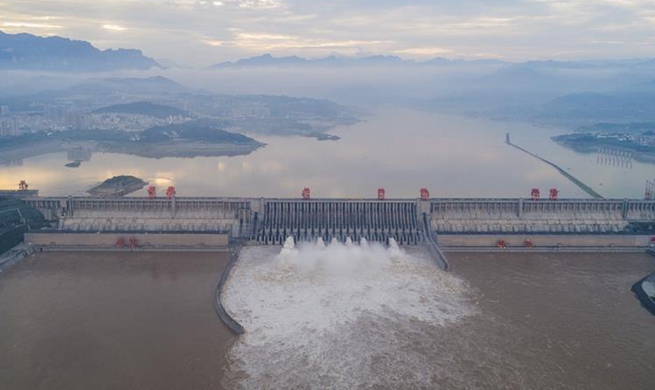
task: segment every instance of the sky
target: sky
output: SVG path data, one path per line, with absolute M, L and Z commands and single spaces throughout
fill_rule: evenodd
M 600 59 L 652 57 L 655 49 L 655 0 L 305 0 L 95 0 L 91 1 L 57 0 L 0 0 L 0 30 L 9 33 L 25 32 L 43 36 L 54 35 L 88 41 L 100 48 L 137 48 L 155 59 L 167 58 L 183 65 L 200 66 L 268 53 L 278 56 L 291 55 L 314 58 L 332 55 L 361 56 L 376 54 L 393 55 L 419 60 L 436 57 L 457 58 L 495 58 L 511 61 L 546 59 Z

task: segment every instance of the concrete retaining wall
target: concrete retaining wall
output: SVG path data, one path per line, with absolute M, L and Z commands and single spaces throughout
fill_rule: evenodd
M 229 239 L 228 234 L 194 234 L 152 233 L 148 234 L 142 233 L 68 233 L 46 232 L 30 232 L 25 234 L 25 243 L 34 246 L 56 246 L 79 247 L 115 247 L 117 241 L 120 237 L 124 238 L 127 245 L 130 238 L 136 238 L 138 246 L 151 247 L 200 247 L 204 246 L 215 247 L 226 247 L 229 243 Z
M 33 249 L 21 244 L 15 247 L 7 252 L 0 256 L 0 273 L 4 272 L 24 258 L 28 256 L 33 253 Z
M 471 235 L 438 235 L 437 239 L 439 246 L 443 248 L 454 247 L 496 247 L 498 240 L 503 240 L 511 247 L 524 247 L 525 240 L 529 238 L 534 247 L 555 247 L 559 246 L 566 247 L 645 247 L 649 245 L 651 236 L 637 235 L 523 235 L 509 235 L 493 234 L 487 235 L 473 234 Z
M 235 264 L 238 259 L 241 248 L 240 244 L 233 253 L 228 264 L 223 272 L 215 290 L 215 309 L 219 317 L 235 334 L 240 335 L 245 333 L 245 329 L 230 315 L 222 304 L 221 295 L 224 287 Z

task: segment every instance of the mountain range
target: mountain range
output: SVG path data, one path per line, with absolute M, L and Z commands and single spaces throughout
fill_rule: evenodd
M 140 50 L 130 49 L 115 49 L 99 50 L 86 41 L 72 40 L 56 36 L 48 37 L 41 37 L 25 33 L 17 34 L 8 34 L 0 31 L 0 69 L 40 70 L 59 71 L 109 71 L 125 69 L 147 69 L 160 66 L 157 62 L 151 58 L 144 56 Z
M 241 59 L 234 62 L 222 62 L 209 66 L 208 69 L 219 69 L 245 67 L 288 67 L 311 66 L 321 67 L 325 66 L 334 67 L 373 66 L 402 66 L 429 65 L 434 66 L 443 65 L 466 64 L 492 64 L 501 65 L 506 63 L 502 61 L 490 59 L 470 60 L 464 60 L 460 59 L 454 60 L 439 57 L 424 61 L 417 61 L 405 59 L 392 55 L 375 55 L 357 58 L 332 56 L 316 59 L 308 59 L 296 56 L 276 57 L 270 54 L 263 54 L 263 55 Z

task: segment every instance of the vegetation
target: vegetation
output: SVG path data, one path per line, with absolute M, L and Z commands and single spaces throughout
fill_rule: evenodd
M 578 132 L 589 133 L 639 133 L 645 135 L 655 135 L 655 122 L 634 122 L 632 123 L 599 123 L 589 126 L 584 126 L 577 129 Z
M 655 148 L 641 144 L 627 137 L 619 135 L 608 137 L 585 133 L 583 134 L 567 134 L 552 137 L 552 140 L 558 143 L 571 148 L 577 151 L 587 153 L 595 152 L 602 148 L 613 148 L 618 150 L 622 150 L 645 153 L 651 153 L 655 154 Z
M 29 206 L 19 199 L 8 197 L 0 197 L 0 254 L 12 248 L 23 240 L 23 235 L 28 229 L 36 229 L 45 226 L 44 217 L 39 211 Z
M 139 136 L 138 142 L 145 143 L 150 143 L 163 142 L 177 140 L 187 140 L 214 143 L 247 144 L 258 143 L 253 139 L 241 134 L 228 132 L 217 127 L 218 126 L 209 121 L 191 121 L 180 124 L 175 124 L 164 126 L 156 126 L 143 131 Z
M 129 175 L 118 175 L 120 176 L 115 176 L 111 178 L 104 181 L 102 185 L 107 186 L 118 187 L 135 184 L 137 183 L 146 185 L 147 183 L 140 179 L 136 177 Z
M 88 192 L 93 195 L 100 196 L 122 196 L 138 190 L 144 187 L 148 183 L 140 179 L 130 175 L 119 175 L 106 180 L 101 184 L 90 189 Z
M 88 141 L 102 143 L 105 149 L 111 149 L 121 146 L 130 146 L 136 149 L 146 146 L 150 147 L 160 143 L 187 141 L 211 144 L 224 144 L 261 146 L 262 144 L 251 138 L 241 134 L 229 132 L 221 129 L 223 122 L 218 121 L 198 120 L 164 126 L 156 126 L 139 133 L 133 133 L 116 130 L 69 130 L 58 132 L 49 132 L 27 133 L 16 137 L 0 137 L 0 150 L 9 150 L 24 146 L 32 146 L 40 142 L 49 141 L 64 141 L 77 142 Z

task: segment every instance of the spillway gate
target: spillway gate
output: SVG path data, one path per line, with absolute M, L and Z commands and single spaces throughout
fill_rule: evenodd
M 263 244 L 277 245 L 283 243 L 287 237 L 293 236 L 296 242 L 313 241 L 320 237 L 327 243 L 334 238 L 344 243 L 349 236 L 355 243 L 364 237 L 366 240 L 387 243 L 389 238 L 393 238 L 400 244 L 416 245 L 422 241 L 422 232 L 418 219 L 417 204 L 416 200 L 398 201 L 351 200 L 266 200 L 261 211 L 262 215 L 255 214 L 253 238 Z

